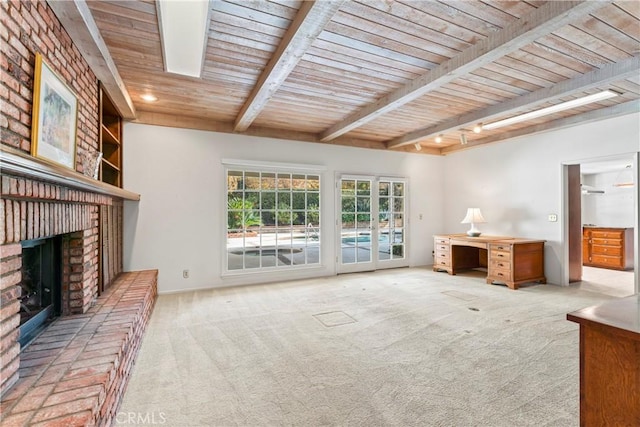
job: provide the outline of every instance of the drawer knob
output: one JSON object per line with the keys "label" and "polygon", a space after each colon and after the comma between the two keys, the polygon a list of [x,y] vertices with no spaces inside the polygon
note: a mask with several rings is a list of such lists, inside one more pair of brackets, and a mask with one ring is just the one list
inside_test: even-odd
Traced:
{"label": "drawer knob", "polygon": [[502,267],[505,265],[502,263],[498,263],[498,266]]}

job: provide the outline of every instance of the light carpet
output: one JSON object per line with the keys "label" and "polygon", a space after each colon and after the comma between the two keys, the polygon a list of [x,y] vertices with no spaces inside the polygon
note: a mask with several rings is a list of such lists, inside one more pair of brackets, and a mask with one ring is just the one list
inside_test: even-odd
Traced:
{"label": "light carpet", "polygon": [[168,426],[579,426],[579,371],[578,326],[566,320],[566,313],[605,301],[609,297],[589,291],[550,285],[532,285],[514,291],[502,286],[485,284],[483,273],[474,272],[453,276],[423,268],[405,268],[283,283],[192,292],[159,296],[115,425],[161,424]]}

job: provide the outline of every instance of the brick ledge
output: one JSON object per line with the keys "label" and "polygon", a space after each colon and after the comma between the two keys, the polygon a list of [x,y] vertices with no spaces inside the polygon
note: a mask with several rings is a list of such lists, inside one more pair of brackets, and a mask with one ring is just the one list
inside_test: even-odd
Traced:
{"label": "brick ledge", "polygon": [[3,426],[76,426],[111,425],[121,401],[150,316],[157,297],[157,270],[122,273],[87,313],[59,318],[21,353],[19,373],[20,378],[12,388],[7,391],[0,402],[0,421]]}

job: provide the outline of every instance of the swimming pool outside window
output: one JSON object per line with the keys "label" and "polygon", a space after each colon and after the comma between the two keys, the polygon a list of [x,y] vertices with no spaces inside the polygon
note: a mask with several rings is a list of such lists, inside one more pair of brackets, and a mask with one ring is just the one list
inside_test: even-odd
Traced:
{"label": "swimming pool outside window", "polygon": [[227,188],[227,224],[226,231],[227,271],[254,271],[262,269],[275,270],[287,269],[297,266],[320,264],[320,176],[315,174],[281,171],[228,169],[226,174]]}

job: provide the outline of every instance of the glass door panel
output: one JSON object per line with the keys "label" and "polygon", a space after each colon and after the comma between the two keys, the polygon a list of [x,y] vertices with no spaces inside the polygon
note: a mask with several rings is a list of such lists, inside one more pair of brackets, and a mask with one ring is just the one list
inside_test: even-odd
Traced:
{"label": "glass door panel", "polygon": [[401,180],[381,178],[377,180],[373,177],[359,176],[344,176],[338,180],[339,198],[339,236],[340,248],[338,269],[340,273],[373,270],[377,268],[389,268],[409,265],[406,256],[406,239],[405,214],[406,182]]}
{"label": "glass door panel", "polygon": [[383,264],[395,264],[388,267],[400,266],[398,264],[406,264],[405,257],[405,190],[406,186],[404,181],[400,181],[388,179],[381,179],[378,183],[378,207],[379,211],[378,236],[379,245],[378,254],[378,260]]}
{"label": "glass door panel", "polygon": [[345,267],[340,271],[360,271],[372,268],[372,244],[371,239],[372,213],[371,208],[372,180],[365,177],[352,179],[348,178],[339,180],[340,194],[340,217],[339,221],[340,237],[340,264]]}

